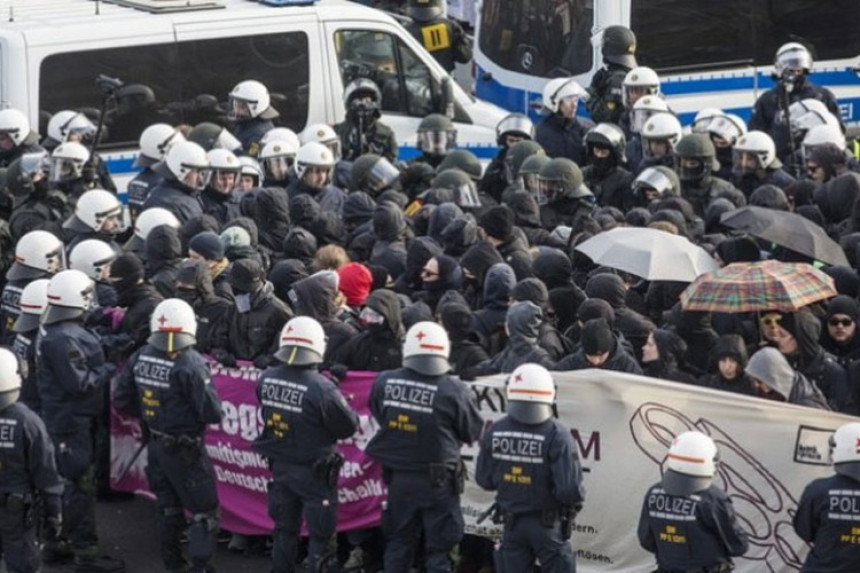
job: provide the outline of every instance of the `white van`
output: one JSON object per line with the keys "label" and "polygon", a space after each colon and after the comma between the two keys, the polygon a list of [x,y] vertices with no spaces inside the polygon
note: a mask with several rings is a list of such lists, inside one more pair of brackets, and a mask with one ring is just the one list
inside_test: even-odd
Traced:
{"label": "white van", "polygon": [[810,80],[833,91],[838,100],[845,126],[860,126],[860,74],[855,70],[860,54],[860,4],[857,0],[826,2],[811,0],[593,0],[534,0],[526,3],[506,0],[481,0],[475,54],[477,96],[513,111],[526,112],[533,100],[539,100],[543,86],[552,77],[573,76],[582,86],[588,86],[594,73],[602,67],[600,47],[601,32],[610,25],[626,25],[637,34],[637,63],[654,68],[661,76],[663,93],[684,124],[689,122],[698,110],[714,107],[748,118],[756,98],[772,86],[773,61],[778,46],[795,40],[811,47],[815,61]]}
{"label": "white van", "polygon": [[343,0],[324,0],[299,6],[276,6],[289,1],[209,0],[28,0],[13,3],[0,28],[0,106],[22,109],[43,135],[47,119],[59,109],[99,110],[103,93],[94,80],[101,74],[123,81],[110,105],[100,150],[121,190],[132,173],[138,138],[145,127],[156,122],[195,124],[206,120],[224,124],[227,95],[238,81],[255,78],[268,86],[281,118],[275,122],[298,132],[311,123],[335,123],[343,120],[342,87],[359,75],[375,79],[383,93],[383,121],[395,130],[403,159],[416,155],[416,127],[427,113],[453,109],[459,144],[485,158],[495,153],[495,125],[508,112],[466,94],[404,28],[385,13]]}

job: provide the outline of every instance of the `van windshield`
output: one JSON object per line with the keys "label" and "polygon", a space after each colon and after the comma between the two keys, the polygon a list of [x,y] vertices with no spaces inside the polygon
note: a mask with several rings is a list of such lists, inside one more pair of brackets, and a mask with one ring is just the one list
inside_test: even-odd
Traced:
{"label": "van windshield", "polygon": [[492,61],[506,70],[544,77],[558,77],[575,75],[591,71],[593,55],[590,39],[593,22],[593,0],[521,0],[513,3],[508,0],[484,0],[479,31],[479,49]]}

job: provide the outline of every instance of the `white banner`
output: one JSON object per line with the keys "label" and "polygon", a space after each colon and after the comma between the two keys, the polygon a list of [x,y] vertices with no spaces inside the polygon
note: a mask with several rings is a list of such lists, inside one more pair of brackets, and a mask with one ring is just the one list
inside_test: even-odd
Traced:
{"label": "white banner", "polygon": [[[655,557],[641,549],[636,533],[643,497],[650,486],[659,481],[668,446],[675,435],[688,430],[698,430],[712,437],[721,451],[715,485],[726,490],[751,541],[746,556],[735,560],[738,572],[789,571],[799,570],[808,549],[795,533],[791,522],[803,489],[811,480],[832,474],[828,461],[828,437],[839,425],[857,419],[838,414],[642,377],[600,370],[587,370],[554,374],[558,389],[558,407],[561,420],[571,429],[585,473],[586,500],[583,511],[578,515],[571,543],[577,556],[577,571],[652,571],[656,565]],[[492,537],[497,533],[489,519],[476,527],[475,519],[491,505],[493,494],[481,490],[473,481],[469,481],[462,501],[468,532]],[[504,414],[504,376],[495,376],[472,383],[480,408],[488,423]],[[465,450],[471,477],[478,444]]]}

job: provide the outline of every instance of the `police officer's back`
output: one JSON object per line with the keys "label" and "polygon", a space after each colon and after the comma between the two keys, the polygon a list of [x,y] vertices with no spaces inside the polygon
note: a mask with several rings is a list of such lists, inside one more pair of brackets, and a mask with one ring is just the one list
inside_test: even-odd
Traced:
{"label": "police officer's back", "polygon": [[688,431],[677,436],[669,449],[662,481],[652,486],[644,497],[638,529],[638,535],[641,546],[656,555],[658,571],[704,571],[712,573],[728,572],[733,569],[732,557],[743,555],[748,547],[747,533],[739,527],[732,503],[725,492],[712,484],[718,456],[716,445],[708,436],[696,431]]}
{"label": "police officer's back", "polygon": [[304,514],[310,536],[308,569],[315,572],[321,560],[331,551],[330,542],[335,532],[337,505],[337,478],[344,459],[335,450],[337,440],[349,438],[358,427],[358,419],[334,384],[318,372],[326,347],[325,335],[322,326],[311,317],[296,317],[285,325],[280,335],[280,347],[275,356],[282,363],[263,372],[258,382],[257,397],[262,407],[263,431],[252,446],[268,459],[274,473],[274,480],[269,487],[269,514],[275,523],[273,557],[273,571],[278,573],[295,571],[301,521]]}
{"label": "police officer's back", "polygon": [[[38,551],[37,522],[44,517],[43,534],[45,539],[55,539],[61,526],[63,485],[57,471],[53,446],[43,422],[34,412],[18,400],[22,383],[22,374],[19,359],[7,348],[0,348],[0,447],[0,538],[6,570],[11,572],[30,573],[38,571],[41,561]],[[36,496],[42,499],[43,515],[36,515]]]}
{"label": "police officer's back", "polygon": [[604,67],[596,72],[588,89],[590,97],[585,104],[594,121],[600,123],[607,122],[614,123],[618,122],[624,110],[623,99],[623,82],[626,75],[629,71],[638,66],[635,56],[636,48],[636,36],[630,29],[619,25],[607,27],[604,31],[602,41],[602,52]]}
{"label": "police officer's back", "polygon": [[370,410],[381,428],[368,445],[366,452],[382,464],[389,488],[387,506],[382,519],[388,538],[385,554],[385,572],[398,573],[409,570],[419,532],[423,526],[426,542],[426,571],[435,572],[452,571],[447,554],[460,540],[463,534],[463,524],[459,500],[463,475],[460,458],[461,444],[474,442],[480,435],[482,421],[471,392],[458,377],[450,375],[448,335],[442,327],[432,322],[418,322],[409,329],[404,345],[403,368],[380,373],[371,391]]}
{"label": "police officer's back", "polygon": [[151,316],[151,335],[147,344],[131,357],[118,381],[115,400],[118,409],[128,415],[141,418],[149,438],[147,477],[152,492],[156,495],[159,512],[159,528],[163,565],[170,571],[182,570],[187,564],[182,555],[180,540],[186,525],[184,509],[191,514],[188,551],[192,562],[190,571],[202,572],[214,553],[217,524],[218,500],[211,463],[205,452],[203,437],[206,425],[221,422],[221,405],[211,381],[208,362],[195,349],[196,318],[190,305],[179,299],[168,299],[159,304]]}
{"label": "police officer's back", "polygon": [[469,63],[472,58],[472,42],[457,21],[445,17],[443,8],[444,0],[409,0],[406,13],[414,21],[406,28],[424,47],[449,73],[455,69],[455,63]]}
{"label": "police officer's back", "polygon": [[846,423],[838,428],[831,440],[832,456],[835,474],[829,477],[817,479],[807,485],[802,494],[793,522],[794,528],[800,538],[812,546],[804,564],[803,571],[815,571],[848,572],[860,570],[860,546],[852,542],[857,539],[860,510],[857,501],[860,490],[860,455],[857,450],[857,445],[860,441],[860,423]]}
{"label": "police officer's back", "polygon": [[37,344],[37,369],[39,393],[42,401],[42,415],[57,452],[57,467],[65,480],[64,513],[78,571],[123,571],[123,561],[99,555],[95,518],[94,442],[99,418],[105,407],[103,396],[116,367],[107,362],[99,338],[84,327],[83,320],[95,303],[93,281],[79,270],[67,270],[56,274],[48,284],[47,295],[49,303],[43,317]]}
{"label": "police officer's back", "polygon": [[575,558],[568,542],[574,517],[583,504],[585,492],[582,483],[582,472],[574,443],[568,428],[554,418],[552,409],[555,398],[555,384],[549,372],[540,365],[524,364],[513,371],[508,381],[507,394],[507,415],[495,422],[482,438],[475,476],[479,486],[496,493],[496,515],[504,524],[504,531],[496,562],[497,572],[511,572],[528,571],[538,555],[541,560],[541,572],[571,572],[575,570]]}
{"label": "police officer's back", "polygon": [[12,349],[19,358],[28,367],[23,375],[20,393],[20,401],[37,413],[42,409],[37,385],[35,356],[36,342],[41,316],[47,305],[47,291],[48,279],[38,279],[28,284],[21,292],[21,298],[22,310],[13,325],[12,330],[15,334],[12,345]]}

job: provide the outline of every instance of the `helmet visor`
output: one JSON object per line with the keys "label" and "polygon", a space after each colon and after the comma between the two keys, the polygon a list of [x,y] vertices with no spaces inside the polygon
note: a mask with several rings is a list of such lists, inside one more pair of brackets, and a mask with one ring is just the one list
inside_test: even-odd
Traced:
{"label": "helmet visor", "polygon": [[419,147],[423,153],[438,155],[443,155],[449,150],[454,148],[456,144],[456,137],[455,132],[444,130],[429,130],[427,131],[418,132],[417,136]]}
{"label": "helmet visor", "polygon": [[473,185],[467,185],[465,184],[460,186],[455,190],[456,202],[458,206],[468,208],[476,208],[481,207],[481,202],[476,189]]}
{"label": "helmet visor", "polygon": [[652,110],[644,109],[632,109],[630,116],[630,127],[632,132],[636,133],[640,133],[648,119],[658,112]]}
{"label": "helmet visor", "polygon": [[341,143],[339,139],[334,139],[326,142],[322,142],[331,152],[334,158],[334,162],[340,161],[342,156],[342,152]]}
{"label": "helmet visor", "polygon": [[60,157],[51,158],[49,174],[49,180],[54,183],[58,183],[70,181],[78,179],[82,176],[83,162],[71,159]]}
{"label": "helmet visor", "polygon": [[661,195],[672,190],[673,186],[672,182],[666,175],[655,169],[646,169],[643,173],[638,176],[634,182],[634,189],[651,189],[655,190]]}
{"label": "helmet visor", "polygon": [[537,196],[539,191],[539,177],[538,173],[527,173],[522,175],[522,180],[523,186],[526,191],[530,193],[534,196]]}
{"label": "helmet visor", "polygon": [[20,163],[21,173],[31,177],[37,173],[47,173],[50,171],[51,163],[51,159],[46,151],[40,151],[38,152],[26,153],[21,156]]}
{"label": "helmet visor", "polygon": [[219,134],[213,145],[213,149],[225,149],[231,151],[238,150],[242,148],[241,142],[227,130],[223,129]]}
{"label": "helmet visor", "polygon": [[758,154],[748,150],[743,150],[733,149],[732,170],[735,174],[742,175],[750,175],[756,173],[759,169],[763,168]]}
{"label": "helmet visor", "polygon": [[277,181],[283,181],[287,179],[289,175],[289,171],[293,164],[293,157],[287,156],[277,156],[264,159],[263,164],[264,169],[268,178]]}
{"label": "helmet visor", "polygon": [[560,179],[549,179],[542,177],[538,177],[538,191],[537,200],[539,204],[545,204],[562,195],[565,189],[564,181]]}
{"label": "helmet visor", "polygon": [[238,121],[250,119],[253,117],[252,110],[256,103],[241,99],[231,94],[228,98],[228,119],[232,121]]}
{"label": "helmet visor", "polygon": [[201,191],[208,185],[211,175],[211,169],[185,165],[183,163],[183,169],[185,172],[182,182],[190,188]]}
{"label": "helmet visor", "polygon": [[375,191],[381,191],[391,186],[399,178],[400,174],[399,170],[386,159],[381,157],[373,166],[367,176],[367,182],[371,189]]}

